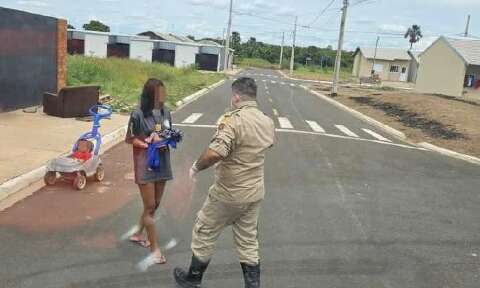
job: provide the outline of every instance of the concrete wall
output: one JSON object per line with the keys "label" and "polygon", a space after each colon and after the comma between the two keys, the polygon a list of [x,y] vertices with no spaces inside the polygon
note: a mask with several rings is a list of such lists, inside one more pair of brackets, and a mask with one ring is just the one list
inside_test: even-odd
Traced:
{"label": "concrete wall", "polygon": [[[66,69],[66,43],[66,37],[65,22],[54,18],[0,7],[0,112],[42,104],[43,92],[55,92],[64,85]],[[65,49],[65,51],[59,51],[59,49]]]}
{"label": "concrete wall", "polygon": [[[408,79],[408,72],[411,61],[406,61],[398,60],[394,61],[380,60],[378,59],[374,62],[377,68],[380,64],[382,67],[382,71],[376,71],[376,75],[377,73],[382,81],[401,81],[400,77],[402,68],[406,69],[405,81],[409,80]],[[354,61],[353,76],[358,77],[370,77],[373,66],[373,59],[366,59],[360,51],[355,57]],[[391,66],[399,66],[399,73],[391,73],[390,70]]]}
{"label": "concrete wall", "polygon": [[419,62],[412,60],[410,64],[408,76],[408,82],[415,83],[416,83],[419,66]]}
{"label": "concrete wall", "polygon": [[360,52],[355,55],[353,67],[352,74],[355,77],[359,77],[360,68],[360,64],[362,57],[362,53]]}
{"label": "concrete wall", "polygon": [[101,58],[106,58],[107,56],[107,45],[109,42],[109,36],[107,35],[89,34],[85,34],[85,56],[89,56]]}
{"label": "concrete wall", "polygon": [[130,43],[130,59],[133,59],[145,62],[152,62],[152,52],[154,47],[154,43],[149,41],[139,41],[131,40]]}
{"label": "concrete wall", "polygon": [[441,39],[436,42],[427,50],[421,55],[421,64],[418,71],[416,86],[416,91],[423,93],[434,93],[458,97],[462,96],[463,86],[466,73],[466,66],[464,62],[449,45],[445,40]]}
{"label": "concrete wall", "polygon": [[196,56],[199,52],[199,48],[198,46],[194,46],[180,45],[177,44],[175,48],[175,67],[179,68],[183,68],[188,67],[192,65],[195,65],[196,60]]}

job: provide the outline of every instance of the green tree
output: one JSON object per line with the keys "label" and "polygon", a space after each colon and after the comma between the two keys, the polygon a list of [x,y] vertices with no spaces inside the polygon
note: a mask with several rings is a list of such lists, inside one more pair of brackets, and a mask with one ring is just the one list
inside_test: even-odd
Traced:
{"label": "green tree", "polygon": [[67,29],[75,29],[75,27],[70,24],[67,24]]}
{"label": "green tree", "polygon": [[231,44],[232,42],[232,47],[234,50],[238,50],[240,49],[241,41],[241,37],[239,32],[234,31],[233,33],[232,31]]}
{"label": "green tree", "polygon": [[195,41],[195,37],[191,35],[187,35],[189,36],[185,36],[191,40]]}
{"label": "green tree", "polygon": [[408,28],[407,32],[405,34],[404,38],[409,38],[409,41],[411,45],[410,47],[410,51],[412,49],[413,45],[414,44],[420,41],[420,40],[423,36],[421,31],[421,27],[418,25],[415,24],[411,26],[413,27]]}
{"label": "green tree", "polygon": [[110,27],[106,25],[99,21],[95,20],[92,20],[88,23],[83,25],[83,29],[93,31],[106,32],[110,32]]}

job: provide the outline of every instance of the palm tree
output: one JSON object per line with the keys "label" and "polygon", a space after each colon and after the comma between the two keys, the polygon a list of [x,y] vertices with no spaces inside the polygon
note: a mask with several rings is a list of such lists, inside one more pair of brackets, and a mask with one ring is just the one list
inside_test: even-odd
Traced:
{"label": "palm tree", "polygon": [[413,27],[408,28],[407,32],[405,34],[404,38],[410,38],[409,41],[411,45],[410,50],[412,49],[414,43],[417,43],[423,36],[421,31],[421,27],[418,25],[415,24],[411,26]]}

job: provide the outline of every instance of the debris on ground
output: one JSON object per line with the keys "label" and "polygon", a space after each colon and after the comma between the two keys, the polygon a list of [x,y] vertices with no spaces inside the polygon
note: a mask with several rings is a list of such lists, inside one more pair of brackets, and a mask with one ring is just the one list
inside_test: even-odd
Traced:
{"label": "debris on ground", "polygon": [[429,119],[418,113],[410,111],[397,104],[380,101],[367,96],[361,97],[348,97],[352,100],[361,104],[370,106],[380,110],[384,111],[386,115],[391,116],[396,118],[406,126],[419,129],[425,133],[435,138],[439,138],[449,140],[464,139],[468,139],[467,136],[455,130],[455,128],[449,127],[437,121]]}

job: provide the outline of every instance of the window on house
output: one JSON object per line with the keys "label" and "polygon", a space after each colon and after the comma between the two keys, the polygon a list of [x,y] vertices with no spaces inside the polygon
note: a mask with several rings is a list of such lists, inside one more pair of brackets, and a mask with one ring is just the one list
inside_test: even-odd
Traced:
{"label": "window on house", "polygon": [[408,69],[406,67],[402,67],[402,73],[406,73],[406,69]]}
{"label": "window on house", "polygon": [[396,65],[392,65],[390,68],[390,72],[393,73],[398,73],[400,71],[400,67]]}

